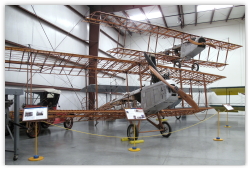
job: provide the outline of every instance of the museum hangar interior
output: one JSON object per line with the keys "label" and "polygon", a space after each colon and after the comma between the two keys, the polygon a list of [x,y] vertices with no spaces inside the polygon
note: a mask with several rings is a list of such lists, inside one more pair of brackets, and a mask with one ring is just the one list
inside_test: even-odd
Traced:
{"label": "museum hangar interior", "polygon": [[245,104],[245,60],[246,35],[245,30],[245,5],[164,5],[5,5],[5,165],[242,165],[246,165]]}

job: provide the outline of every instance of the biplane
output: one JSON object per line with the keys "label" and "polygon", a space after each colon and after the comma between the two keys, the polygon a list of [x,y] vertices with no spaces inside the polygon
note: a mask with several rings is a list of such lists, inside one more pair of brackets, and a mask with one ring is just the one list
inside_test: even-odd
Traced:
{"label": "biplane", "polygon": [[[145,34],[150,36],[154,35],[158,38],[173,38],[182,40],[183,43],[170,49],[168,49],[163,52],[153,52],[143,51],[121,48],[115,48],[108,51],[111,55],[115,53],[115,57],[111,58],[88,55],[67,53],[14,47],[5,46],[5,70],[36,73],[79,76],[91,76],[86,70],[94,72],[102,77],[113,77],[121,75],[126,76],[127,92],[122,95],[103,105],[99,106],[98,101],[99,84],[92,84],[94,91],[85,90],[86,93],[94,93],[96,97],[95,104],[95,108],[91,110],[49,110],[48,112],[50,121],[59,118],[73,118],[86,121],[116,119],[126,119],[125,108],[142,108],[146,115],[146,119],[158,129],[152,131],[159,131],[163,137],[170,137],[171,127],[168,122],[162,122],[162,117],[169,116],[173,116],[190,115],[213,108],[208,106],[206,93],[207,85],[211,84],[226,77],[202,72],[198,72],[199,66],[212,67],[212,68],[226,66],[226,58],[224,63],[218,63],[218,56],[216,62],[198,60],[192,59],[198,54],[207,46],[215,48],[219,50],[227,50],[227,52],[241,47],[242,46],[230,43],[198,36],[168,28],[132,20],[111,14],[102,12],[93,12],[83,21],[93,24],[102,24],[110,27],[114,27],[136,33]],[[199,101],[195,101],[192,90],[194,86],[203,86],[205,97],[205,103],[203,106],[199,105]],[[140,85],[138,89],[130,91],[128,81],[128,74],[139,76]],[[134,132],[138,138],[140,131],[140,120],[136,126],[130,119],[130,124],[127,129],[127,135],[129,139]],[[143,87],[141,82],[150,80],[151,84],[147,86]],[[185,86],[189,86],[190,92],[186,93],[182,90]],[[172,67],[166,65],[172,63],[176,64],[179,62],[178,67]],[[158,117],[158,124],[149,119]],[[192,70],[183,69],[182,67],[191,67]],[[97,61],[94,67],[92,61]],[[187,54],[185,50],[190,50]],[[27,65],[32,67],[27,69]],[[19,115],[22,116],[22,110]]]}

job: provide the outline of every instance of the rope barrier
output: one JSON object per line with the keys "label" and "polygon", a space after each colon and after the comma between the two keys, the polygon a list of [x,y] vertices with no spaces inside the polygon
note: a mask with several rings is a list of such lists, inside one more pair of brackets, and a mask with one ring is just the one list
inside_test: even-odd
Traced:
{"label": "rope barrier", "polygon": [[[190,128],[199,124],[203,122],[208,120],[216,115],[218,113],[215,113],[215,114],[209,117],[208,118],[201,121],[197,123],[187,127],[174,131],[167,133],[157,134],[159,135],[143,136],[137,138],[140,138],[154,137],[159,136],[166,135],[170,133],[174,133]],[[80,131],[76,130],[70,129],[60,126],[44,121],[41,122],[43,122],[51,125],[57,127],[64,129],[69,130],[76,132],[90,135],[104,137],[105,137],[122,138],[120,139],[124,138],[128,138],[126,137],[112,136],[102,135],[96,134],[85,132]]]}

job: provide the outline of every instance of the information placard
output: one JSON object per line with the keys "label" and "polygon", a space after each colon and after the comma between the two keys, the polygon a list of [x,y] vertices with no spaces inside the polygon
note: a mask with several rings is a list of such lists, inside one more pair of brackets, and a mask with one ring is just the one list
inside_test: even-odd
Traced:
{"label": "information placard", "polygon": [[234,110],[234,109],[231,105],[227,104],[223,104],[224,107],[228,110]]}
{"label": "information placard", "polygon": [[125,109],[125,112],[128,120],[146,120],[146,117],[144,112],[143,109],[139,108],[134,108],[136,109]]}
{"label": "information placard", "polygon": [[43,120],[47,120],[48,118],[48,107],[37,107],[35,108],[24,108],[23,115],[23,121],[30,121]]}

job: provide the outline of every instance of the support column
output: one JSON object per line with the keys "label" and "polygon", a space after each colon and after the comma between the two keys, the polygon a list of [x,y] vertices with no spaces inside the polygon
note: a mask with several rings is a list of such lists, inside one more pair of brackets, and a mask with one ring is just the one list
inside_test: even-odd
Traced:
{"label": "support column", "polygon": [[[98,56],[99,43],[100,25],[98,24],[89,23],[90,28],[89,35],[89,55]],[[96,70],[92,69],[90,69],[89,72],[89,85],[92,84],[97,84],[97,74]],[[95,92],[89,92],[89,108],[90,110],[94,110],[95,108],[95,103],[96,97]],[[97,68],[97,60],[95,59],[89,59],[89,67],[92,68]],[[90,10],[90,13],[94,12],[91,8]]]}
{"label": "support column", "polygon": [[[20,127],[16,125],[14,127],[14,158],[12,159],[16,160],[18,158],[19,152],[19,141]],[[14,98],[14,123],[19,124],[19,109],[20,111],[19,104],[20,100],[19,95],[15,95]]]}

